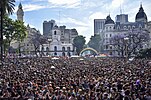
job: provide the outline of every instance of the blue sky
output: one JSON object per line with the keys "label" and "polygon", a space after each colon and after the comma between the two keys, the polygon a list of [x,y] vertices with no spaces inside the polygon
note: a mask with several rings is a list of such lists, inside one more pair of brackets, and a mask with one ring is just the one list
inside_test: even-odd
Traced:
{"label": "blue sky", "polygon": [[24,22],[32,27],[37,28],[35,29],[40,30],[41,34],[43,34],[43,25],[42,27],[43,21],[47,20],[48,21],[52,19],[55,20],[58,26],[62,25],[66,25],[67,28],[76,28],[79,34],[85,36],[87,41],[88,42],[90,38],[94,33],[94,23],[93,25],[94,19],[105,19],[107,15],[109,15],[110,14],[112,19],[115,21],[115,18],[117,14],[120,14],[120,8],[122,9],[122,13],[127,14],[128,14],[130,23],[135,21],[135,16],[139,9],[141,1],[143,6],[143,7],[148,17],[148,20],[151,21],[151,13],[150,9],[151,5],[150,0],[16,0],[15,12],[11,17],[14,19],[16,19],[16,13],[19,3],[21,2],[23,7],[24,13]]}

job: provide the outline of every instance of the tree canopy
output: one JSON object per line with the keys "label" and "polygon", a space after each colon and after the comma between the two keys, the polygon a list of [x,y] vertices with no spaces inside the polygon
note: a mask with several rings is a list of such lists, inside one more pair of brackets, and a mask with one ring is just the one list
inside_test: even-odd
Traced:
{"label": "tree canopy", "polygon": [[15,20],[15,21],[10,18],[7,16],[5,16],[3,20],[4,24],[3,25],[3,36],[5,39],[4,40],[4,44],[5,48],[8,48],[9,47],[11,42],[13,41],[11,40],[15,40],[19,42],[23,41],[25,37],[26,39],[27,35],[27,31],[26,27],[22,21]]}
{"label": "tree canopy", "polygon": [[0,8],[3,8],[1,9],[2,11],[3,16],[5,14],[12,14],[14,9],[15,4],[15,0],[0,0]]}
{"label": "tree canopy", "polygon": [[[134,30],[125,34],[119,34],[112,37],[110,41],[111,41],[111,45],[113,45],[116,51],[120,53],[123,58],[125,51],[127,51],[128,56],[135,55],[139,52],[140,49],[142,49],[144,44],[146,43],[146,46],[150,38],[149,37],[149,32],[146,30]],[[124,39],[128,38],[127,39],[127,40]]]}
{"label": "tree canopy", "polygon": [[73,42],[73,46],[76,47],[76,51],[79,56],[80,51],[82,50],[84,46],[86,41],[84,36],[80,35],[78,35],[78,36],[74,38]]}
{"label": "tree canopy", "polygon": [[88,41],[88,46],[94,49],[99,52],[100,52],[100,42],[101,40],[100,35],[93,35],[95,36],[91,36],[89,43]]}

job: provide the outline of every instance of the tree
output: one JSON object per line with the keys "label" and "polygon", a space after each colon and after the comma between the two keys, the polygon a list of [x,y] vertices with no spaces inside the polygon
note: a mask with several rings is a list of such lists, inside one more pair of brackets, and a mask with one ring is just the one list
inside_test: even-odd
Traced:
{"label": "tree", "polygon": [[91,36],[89,43],[88,41],[88,46],[94,49],[99,52],[100,52],[100,42],[101,40],[100,35],[93,35],[95,36]]}
{"label": "tree", "polygon": [[144,49],[140,50],[136,58],[151,58],[151,48],[146,48],[148,49]]}
{"label": "tree", "polygon": [[14,23],[14,32],[13,39],[19,41],[17,42],[22,42],[24,39],[25,38],[27,37],[27,29],[25,25],[23,24],[25,23],[19,20],[16,20]]}
{"label": "tree", "polygon": [[142,30],[142,29],[140,30],[132,30],[132,31],[125,34],[120,34],[119,36],[119,34],[112,37],[110,41],[111,41],[111,45],[113,45],[116,51],[121,54],[122,57],[124,57],[124,53],[128,53],[127,54],[128,57],[133,55],[137,55],[137,53],[138,53],[140,49],[142,49],[144,44],[146,44],[146,46],[150,39],[149,34],[150,33],[146,30]]}
{"label": "tree", "polygon": [[[47,43],[47,38],[43,36],[38,32],[39,33],[35,33],[30,36],[31,40],[30,42],[34,45],[35,53],[37,55],[39,48],[39,47],[41,44],[43,48],[43,44]],[[43,55],[43,52],[42,53]]]}
{"label": "tree", "polygon": [[24,39],[24,37],[25,39],[27,35],[27,31],[26,27],[22,21],[17,20],[15,21],[10,18],[7,17],[9,16],[5,16],[4,18],[3,31],[3,36],[6,38],[4,44],[4,49],[8,48],[9,46],[10,48],[10,44],[12,40],[17,40],[19,43],[23,41]]}
{"label": "tree", "polygon": [[73,46],[76,47],[76,51],[79,56],[80,51],[82,50],[84,46],[86,41],[85,39],[86,38],[81,35],[78,35],[78,36],[74,38],[73,42]]}
{"label": "tree", "polygon": [[13,39],[18,41],[19,43],[19,48],[18,46],[19,52],[19,56],[21,56],[21,53],[20,48],[21,48],[20,44],[27,36],[27,30],[25,25],[24,27],[24,22],[20,21],[21,20],[16,20],[14,23],[14,32]]}
{"label": "tree", "polygon": [[9,47],[12,40],[13,40],[14,30],[14,21],[11,19],[7,17],[9,16],[5,16],[3,20],[4,24],[3,25],[3,35],[5,38],[3,43],[4,47],[4,52],[5,54],[5,50]]}
{"label": "tree", "polygon": [[15,4],[15,0],[0,0],[0,18],[1,16],[0,21],[0,42],[1,52],[1,56],[0,54],[1,58],[1,62],[3,58],[3,18],[5,14],[9,14],[8,15],[13,13],[14,8]]}
{"label": "tree", "polygon": [[14,9],[15,4],[15,0],[0,0],[0,7],[2,11],[2,15],[8,14],[12,14]]}

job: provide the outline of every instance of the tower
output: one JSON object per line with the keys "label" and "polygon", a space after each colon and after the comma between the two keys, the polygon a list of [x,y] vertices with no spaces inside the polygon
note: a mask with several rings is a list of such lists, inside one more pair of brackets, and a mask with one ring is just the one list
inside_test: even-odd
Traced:
{"label": "tower", "polygon": [[24,12],[22,8],[22,4],[20,3],[18,7],[17,14],[17,20],[23,21]]}
{"label": "tower", "polygon": [[138,22],[147,22],[147,17],[146,13],[145,13],[143,8],[141,3],[139,10],[140,11],[136,14],[135,21]]}

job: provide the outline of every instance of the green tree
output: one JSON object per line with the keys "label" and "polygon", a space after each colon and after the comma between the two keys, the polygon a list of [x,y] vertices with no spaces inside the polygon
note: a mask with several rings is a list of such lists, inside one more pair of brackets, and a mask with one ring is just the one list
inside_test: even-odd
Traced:
{"label": "green tree", "polygon": [[14,21],[6,16],[4,18],[3,31],[3,35],[6,39],[5,40],[4,45],[6,45],[10,46],[11,41],[13,40],[14,30]]}
{"label": "green tree", "polygon": [[18,21],[18,20],[15,21],[10,18],[7,17],[9,16],[5,16],[4,18],[3,31],[3,36],[5,37],[4,44],[4,51],[11,46],[10,45],[10,44],[12,40],[17,40],[19,43],[22,42],[27,35],[26,27],[22,21]]}
{"label": "green tree", "polygon": [[0,57],[1,55],[1,61],[3,57],[3,19],[4,15],[8,14],[8,15],[13,13],[14,8],[15,4],[15,0],[0,0],[0,18],[1,16],[0,21],[0,42],[1,52]]}
{"label": "green tree", "polygon": [[22,42],[27,36],[27,29],[25,25],[23,24],[25,23],[19,20],[16,20],[14,23],[14,32],[13,39],[19,41],[17,42]]}
{"label": "green tree", "polygon": [[81,35],[78,35],[78,36],[74,38],[73,42],[73,46],[76,47],[76,51],[78,55],[79,55],[79,54],[83,48],[85,44],[86,40],[84,39],[86,38]]}
{"label": "green tree", "polygon": [[100,35],[93,35],[95,36],[91,36],[89,43],[88,41],[88,46],[94,49],[99,52],[100,52],[100,42],[101,40]]}
{"label": "green tree", "polygon": [[4,16],[6,14],[12,14],[14,9],[15,4],[15,0],[0,0],[0,7],[2,11],[2,15]]}
{"label": "green tree", "polygon": [[21,48],[20,44],[27,36],[27,30],[25,25],[24,27],[24,22],[20,21],[21,20],[16,20],[14,23],[14,33],[13,37],[15,41],[16,39],[19,43],[19,49],[18,47],[19,51],[19,57],[21,54],[20,48]]}

